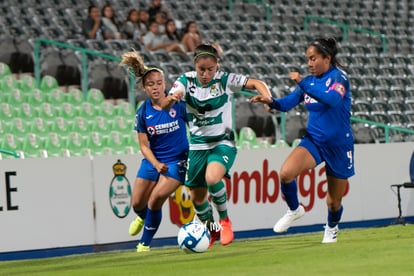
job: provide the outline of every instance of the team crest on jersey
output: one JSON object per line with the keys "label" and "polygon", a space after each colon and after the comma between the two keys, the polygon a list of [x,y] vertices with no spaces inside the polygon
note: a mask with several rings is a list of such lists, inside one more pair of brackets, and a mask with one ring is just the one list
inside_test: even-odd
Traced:
{"label": "team crest on jersey", "polygon": [[214,97],[218,96],[219,94],[220,96],[220,92],[216,85],[212,85],[210,89],[210,95]]}
{"label": "team crest on jersey", "polygon": [[155,126],[149,126],[147,127],[147,131],[150,135],[154,135],[156,132],[155,128],[153,127]]}
{"label": "team crest on jersey", "polygon": [[169,112],[169,115],[173,118],[175,118],[176,114],[177,113],[175,109],[171,108]]}
{"label": "team crest on jersey", "polygon": [[329,86],[331,82],[331,78],[327,78],[329,79],[326,81],[326,87],[330,87]]}

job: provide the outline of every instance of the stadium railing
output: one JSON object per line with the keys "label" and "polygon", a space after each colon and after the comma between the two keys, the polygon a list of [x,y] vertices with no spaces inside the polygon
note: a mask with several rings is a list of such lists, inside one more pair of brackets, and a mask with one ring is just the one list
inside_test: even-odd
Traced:
{"label": "stadium railing", "polygon": [[[84,93],[85,99],[86,99],[88,91],[88,59],[87,55],[90,55],[103,58],[112,61],[120,62],[121,58],[117,57],[103,53],[75,46],[65,43],[49,39],[40,38],[35,40],[34,45],[34,72],[37,85],[39,89],[41,80],[40,57],[40,47],[42,43],[52,45],[59,47],[73,50],[81,53],[81,89]],[[128,99],[131,104],[136,105],[135,100],[135,79],[134,75],[132,71],[130,71],[129,84],[129,90]]]}
{"label": "stadium railing", "polygon": [[310,16],[305,16],[304,19],[304,31],[308,31],[309,27],[309,22],[311,21],[315,21],[327,24],[335,25],[341,28],[342,30],[342,41],[345,42],[348,40],[348,30],[352,30],[358,33],[366,34],[374,36],[378,36],[381,40],[383,54],[387,52],[387,46],[386,37],[384,34],[367,29],[361,28],[356,26],[350,25],[333,20],[328,19],[320,17]]}
{"label": "stadium railing", "polygon": [[0,153],[3,154],[10,155],[16,158],[20,158],[20,155],[16,152],[5,149],[0,148]]}

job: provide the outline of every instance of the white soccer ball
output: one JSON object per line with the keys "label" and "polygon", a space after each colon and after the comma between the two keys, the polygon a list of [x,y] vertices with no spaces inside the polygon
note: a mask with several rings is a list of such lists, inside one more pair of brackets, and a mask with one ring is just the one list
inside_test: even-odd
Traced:
{"label": "white soccer ball", "polygon": [[200,222],[196,221],[191,222],[186,224],[181,227],[178,233],[177,240],[179,247],[183,249],[184,251],[189,252],[200,253],[204,252],[208,249],[210,241],[210,235],[208,230],[206,226]]}

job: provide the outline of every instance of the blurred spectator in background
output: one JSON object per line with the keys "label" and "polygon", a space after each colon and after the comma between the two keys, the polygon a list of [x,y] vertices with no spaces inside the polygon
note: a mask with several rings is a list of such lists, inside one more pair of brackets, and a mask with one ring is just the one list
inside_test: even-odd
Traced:
{"label": "blurred spectator in background", "polygon": [[139,21],[142,28],[145,28],[145,33],[148,32],[149,28],[149,14],[147,10],[145,9],[140,9],[139,11],[138,9],[139,17]]}
{"label": "blurred spectator in background", "polygon": [[106,4],[102,9],[102,22],[105,27],[105,29],[107,33],[107,37],[104,38],[109,39],[121,39],[122,37],[120,28],[120,24],[117,22],[116,17],[114,13],[113,8],[110,4]]}
{"label": "blurred spectator in background", "polygon": [[86,38],[89,39],[100,39],[100,40],[104,39],[109,36],[107,35],[101,19],[99,7],[95,5],[90,5],[88,8],[88,16],[82,23],[82,31]]}
{"label": "blurred spectator in background", "polygon": [[220,45],[216,42],[207,42],[203,41],[201,34],[198,29],[197,23],[194,21],[190,21],[188,22],[187,22],[181,42],[184,47],[185,51],[188,53],[193,53],[198,45],[202,44],[202,43],[206,44],[211,44],[217,51],[220,57],[224,56],[223,55],[223,51]]}
{"label": "blurred spectator in background", "polygon": [[173,19],[171,13],[168,8],[163,5],[161,0],[151,0],[151,3],[149,9],[148,7],[148,12],[150,20],[155,19],[156,13],[161,11],[164,16],[165,20],[168,19]]}
{"label": "blurred spectator in background", "polygon": [[159,11],[155,14],[154,21],[156,21],[158,24],[158,29],[159,33],[164,34],[166,32],[165,28],[165,24],[168,19],[165,17],[161,11]]}
{"label": "blurred spectator in background", "polygon": [[179,52],[183,52],[183,51],[180,46],[180,43],[176,42],[168,42],[168,38],[166,34],[160,34],[158,30],[158,23],[154,21],[152,21],[149,27],[149,31],[144,35],[143,39],[143,43],[147,49],[151,51],[162,50],[162,49],[168,52],[173,52],[171,51]]}
{"label": "blurred spectator in background", "polygon": [[129,39],[142,43],[142,38],[145,34],[147,32],[147,28],[145,24],[144,23],[140,21],[139,15],[139,11],[138,10],[133,8],[134,9],[130,9],[128,13],[127,18],[124,24],[123,31],[126,38]]}
{"label": "blurred spectator in background", "polygon": [[184,47],[181,43],[181,37],[178,31],[174,20],[172,19],[168,19],[165,23],[165,34],[167,39],[166,42],[177,43],[179,43],[181,48],[182,48],[183,52],[185,51]]}

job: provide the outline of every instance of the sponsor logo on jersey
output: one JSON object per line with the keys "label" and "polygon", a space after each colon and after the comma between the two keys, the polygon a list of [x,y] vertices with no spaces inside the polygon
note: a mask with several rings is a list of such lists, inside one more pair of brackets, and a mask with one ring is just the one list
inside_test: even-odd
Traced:
{"label": "sponsor logo on jersey", "polygon": [[305,104],[317,103],[319,102],[307,94],[305,92],[304,99]]}
{"label": "sponsor logo on jersey", "polygon": [[212,85],[210,88],[210,95],[214,97],[219,96],[221,94],[219,89],[218,89],[216,85]]}

